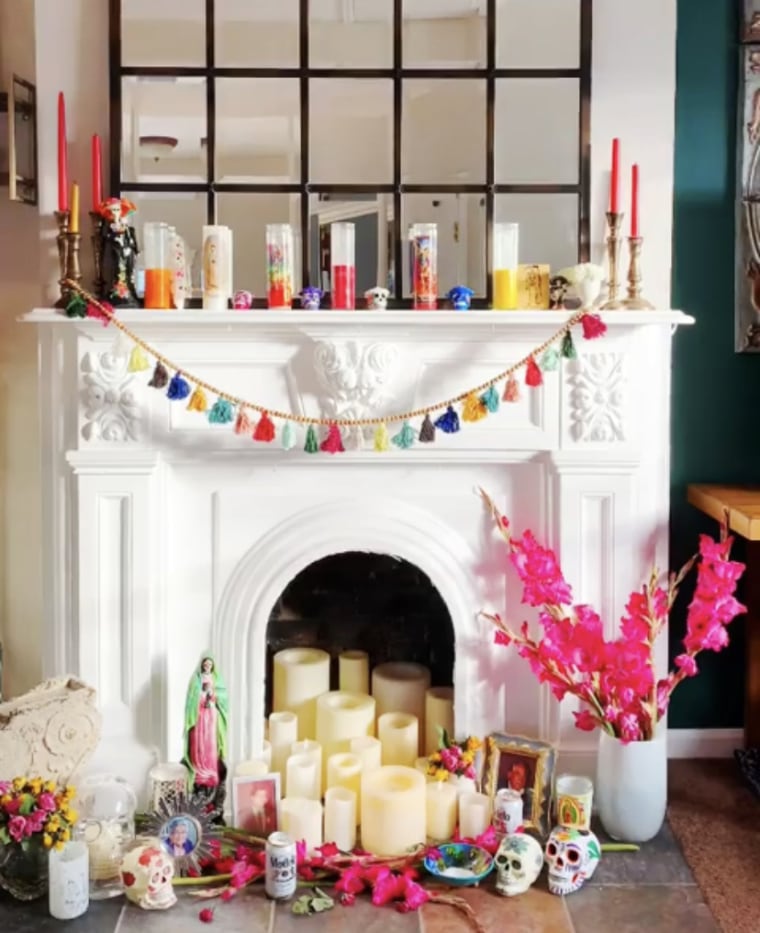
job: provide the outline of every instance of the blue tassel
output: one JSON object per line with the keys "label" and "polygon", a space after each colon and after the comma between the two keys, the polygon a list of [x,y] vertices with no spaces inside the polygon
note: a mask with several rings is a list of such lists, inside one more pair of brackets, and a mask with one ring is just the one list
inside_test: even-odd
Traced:
{"label": "blue tassel", "polygon": [[452,406],[449,406],[444,414],[443,414],[434,422],[435,426],[445,433],[449,434],[458,432],[460,429],[460,423],[458,415]]}
{"label": "blue tassel", "polygon": [[497,412],[499,408],[499,395],[494,386],[492,384],[485,393],[480,396],[480,401],[487,410],[491,413]]}
{"label": "blue tassel", "polygon": [[186,398],[190,395],[191,388],[189,384],[178,371],[172,378],[167,389],[167,397],[171,400],[181,400]]}
{"label": "blue tassel", "polygon": [[225,424],[234,421],[234,414],[232,406],[226,399],[218,398],[212,407],[208,414],[208,421],[213,424]]}

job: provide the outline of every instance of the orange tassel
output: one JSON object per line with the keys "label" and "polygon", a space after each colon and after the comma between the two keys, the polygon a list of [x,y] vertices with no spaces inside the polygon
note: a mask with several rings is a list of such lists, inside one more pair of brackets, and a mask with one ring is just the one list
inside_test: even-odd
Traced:
{"label": "orange tassel", "polygon": [[234,428],[235,435],[246,435],[250,433],[252,429],[252,424],[244,409],[241,408],[238,414]]}
{"label": "orange tassel", "polygon": [[513,374],[510,374],[507,381],[502,398],[503,401],[508,402],[516,402],[520,400],[520,394],[519,385]]}

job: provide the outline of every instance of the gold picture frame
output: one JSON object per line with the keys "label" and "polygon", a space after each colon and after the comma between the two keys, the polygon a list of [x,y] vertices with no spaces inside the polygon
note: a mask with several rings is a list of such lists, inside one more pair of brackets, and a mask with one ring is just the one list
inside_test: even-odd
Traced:
{"label": "gold picture frame", "polygon": [[484,787],[492,799],[501,788],[510,788],[523,795],[523,823],[525,828],[533,830],[546,837],[551,829],[552,793],[556,754],[553,745],[523,736],[503,733],[493,733],[486,738],[486,759]]}

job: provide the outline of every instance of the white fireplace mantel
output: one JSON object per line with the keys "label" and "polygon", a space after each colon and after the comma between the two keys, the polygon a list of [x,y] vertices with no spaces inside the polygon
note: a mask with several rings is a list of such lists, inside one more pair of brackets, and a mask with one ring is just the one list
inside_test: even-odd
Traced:
{"label": "white fireplace mantel", "polygon": [[[211,646],[228,684],[231,703],[230,757],[246,756],[262,738],[266,625],[275,601],[294,574],[321,557],[347,550],[380,551],[409,559],[429,575],[449,607],[454,629],[457,733],[515,730],[559,743],[565,761],[591,768],[596,737],[574,730],[571,703],[555,704],[513,652],[495,648],[477,610],[491,607],[518,621],[528,615],[475,492],[479,485],[488,490],[519,530],[528,527],[557,550],[577,600],[595,604],[613,634],[629,591],[639,586],[653,562],[667,567],[671,337],[677,326],[693,320],[677,311],[603,313],[609,333],[589,342],[574,328],[578,360],[564,360],[539,389],[522,388],[522,399],[450,436],[438,432],[435,444],[379,453],[367,449],[309,456],[300,445],[292,451],[240,437],[147,386],[149,374],[126,371],[131,342],[115,341],[114,328],[40,308],[23,319],[38,326],[43,444],[45,675],[72,672],[97,687],[104,714],[105,747],[137,781],[138,747],[175,760],[181,752],[185,687],[202,651]],[[423,408],[487,381],[545,341],[567,321],[566,312],[153,312],[124,310],[118,318],[185,372],[236,396],[297,415],[359,418]]]}

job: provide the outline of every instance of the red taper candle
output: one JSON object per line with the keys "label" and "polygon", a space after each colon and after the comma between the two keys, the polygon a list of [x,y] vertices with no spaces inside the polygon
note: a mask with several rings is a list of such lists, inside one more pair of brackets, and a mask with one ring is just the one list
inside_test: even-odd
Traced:
{"label": "red taper candle", "polygon": [[630,236],[636,239],[639,235],[639,168],[638,164],[633,164],[631,170],[631,223]]}
{"label": "red taper candle", "polygon": [[65,103],[63,93],[59,91],[58,100],[58,142],[57,157],[58,179],[58,210],[63,213],[69,209],[69,189],[66,134]]}
{"label": "red taper candle", "polygon": [[619,213],[620,187],[620,142],[619,138],[613,138],[612,143],[612,158],[611,169],[610,192],[610,204],[609,209],[611,213]]}
{"label": "red taper candle", "polygon": [[92,180],[92,211],[96,213],[103,199],[102,188],[102,170],[101,141],[98,134],[93,134],[91,144]]}

